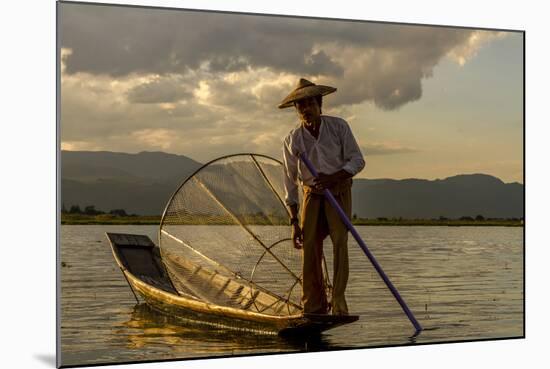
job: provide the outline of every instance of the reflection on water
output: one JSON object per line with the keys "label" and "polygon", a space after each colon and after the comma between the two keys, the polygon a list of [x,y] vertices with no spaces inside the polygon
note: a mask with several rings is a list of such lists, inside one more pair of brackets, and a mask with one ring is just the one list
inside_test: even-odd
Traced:
{"label": "reflection on water", "polygon": [[[360,321],[336,328],[316,337],[290,339],[224,330],[194,324],[157,313],[144,304],[137,304],[112,255],[105,232],[122,232],[148,235],[155,241],[159,229],[155,226],[62,226],[61,245],[61,337],[62,365],[68,365],[142,361],[264,353],[317,351],[349,348],[523,336],[523,229],[500,227],[358,227],[359,232],[419,321],[425,329],[418,337],[410,337],[415,331],[399,306],[357,245],[350,240],[350,278],[346,294],[351,313],[360,315]],[[331,271],[331,248],[328,242],[325,251]]]}
{"label": "reflection on water", "polygon": [[[130,320],[122,324],[134,333],[127,335],[129,349],[141,348],[156,344],[163,343],[172,349],[174,353],[178,354],[178,349],[185,345],[193,345],[193,342],[198,342],[200,346],[205,348],[200,352],[211,356],[227,355],[228,351],[233,355],[237,350],[241,353],[254,347],[254,352],[269,352],[275,348],[279,351],[296,352],[327,350],[330,343],[321,335],[315,335],[306,337],[284,338],[274,335],[261,335],[249,334],[233,330],[221,329],[190,322],[187,320],[162,314],[152,309],[144,303],[134,305]],[[120,330],[119,334],[124,334],[126,330]]]}

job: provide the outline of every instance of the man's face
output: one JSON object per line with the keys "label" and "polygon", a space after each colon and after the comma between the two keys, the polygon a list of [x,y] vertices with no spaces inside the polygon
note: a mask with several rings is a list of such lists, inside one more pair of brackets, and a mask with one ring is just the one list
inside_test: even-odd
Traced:
{"label": "man's face", "polygon": [[316,97],[310,97],[299,100],[295,102],[295,107],[298,115],[301,121],[311,123],[317,122],[320,117],[321,111],[318,103]]}

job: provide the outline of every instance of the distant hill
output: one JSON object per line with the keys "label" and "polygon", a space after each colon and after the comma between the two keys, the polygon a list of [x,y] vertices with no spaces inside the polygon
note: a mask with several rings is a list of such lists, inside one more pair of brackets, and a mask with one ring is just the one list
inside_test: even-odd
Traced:
{"label": "distant hill", "polygon": [[65,206],[78,205],[82,206],[93,205],[98,209],[105,211],[113,209],[124,209],[129,213],[134,213],[142,215],[156,215],[161,214],[168,199],[180,183],[202,165],[186,156],[170,154],[159,152],[142,152],[135,154],[108,152],[62,151],[61,156],[61,197]]}
{"label": "distant hill", "polygon": [[62,178],[77,180],[114,179],[128,181],[139,179],[156,182],[175,181],[195,170],[203,164],[182,155],[169,154],[162,152],[142,152],[134,154],[100,151],[95,152],[85,151],[63,151],[62,152]]}
{"label": "distant hill", "polygon": [[504,183],[498,178],[483,174],[472,174],[470,175],[459,175],[440,180],[407,179],[403,180],[381,179],[374,180],[358,179],[354,180],[353,192],[353,212],[363,218],[385,217],[390,218],[437,218],[441,216],[449,218],[458,218],[464,216],[474,217],[479,215],[496,218],[523,218],[523,196],[524,186],[519,183]]}
{"label": "distant hill", "polygon": [[[62,151],[61,164],[62,188],[61,193],[62,201],[68,209],[72,205],[78,205],[82,208],[88,205],[93,205],[99,210],[125,209],[127,213],[134,213],[142,215],[160,215],[169,199],[180,183],[202,165],[186,156],[155,152],[143,152],[136,154],[105,152]],[[451,218],[482,215],[486,217],[501,218],[523,218],[523,197],[524,185],[517,183],[504,183],[498,178],[484,174],[456,175],[439,180],[407,179],[403,180],[383,179],[354,179],[353,192],[353,213],[362,218],[437,218],[441,216]],[[235,183],[228,187],[241,185]]]}

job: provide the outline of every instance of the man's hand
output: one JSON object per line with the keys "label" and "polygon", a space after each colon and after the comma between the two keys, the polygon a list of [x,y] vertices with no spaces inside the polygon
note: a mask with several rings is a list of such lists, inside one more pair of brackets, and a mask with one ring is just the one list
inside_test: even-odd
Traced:
{"label": "man's hand", "polygon": [[297,249],[302,249],[303,245],[303,238],[302,231],[298,223],[294,223],[292,227],[292,231],[291,236],[293,243],[294,247]]}
{"label": "man's hand", "polygon": [[291,223],[292,228],[291,237],[293,244],[296,249],[301,249],[303,246],[303,238],[302,231],[299,224],[298,219],[298,204],[294,204],[289,207],[289,213],[293,221]]}
{"label": "man's hand", "polygon": [[314,185],[315,189],[319,190],[323,190],[327,188],[329,188],[333,186],[337,183],[338,179],[338,177],[335,172],[335,174],[330,174],[330,175],[322,173],[318,173],[318,177],[314,179]]}
{"label": "man's hand", "polygon": [[314,179],[314,185],[315,189],[319,190],[323,190],[327,188],[330,188],[337,184],[338,182],[348,178],[352,177],[352,174],[343,169],[329,175],[323,173],[319,173],[317,178]]}

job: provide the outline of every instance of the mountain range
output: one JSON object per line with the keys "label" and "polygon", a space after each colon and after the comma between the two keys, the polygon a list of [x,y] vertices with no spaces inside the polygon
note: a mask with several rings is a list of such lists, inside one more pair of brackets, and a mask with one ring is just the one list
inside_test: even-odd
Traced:
{"label": "mountain range", "polygon": [[[82,208],[92,204],[98,210],[124,209],[128,213],[144,215],[160,215],[170,197],[183,181],[204,164],[184,156],[159,152],[142,152],[135,154],[108,152],[67,151],[63,150],[61,154],[61,200],[66,209],[73,205],[78,205]],[[443,179],[430,180],[418,179],[367,179],[355,178],[352,189],[353,199],[353,214],[361,218],[375,218],[379,217],[412,219],[453,218],[482,215],[487,218],[523,218],[524,186],[518,182],[506,183],[495,177],[484,174],[461,174]]]}

